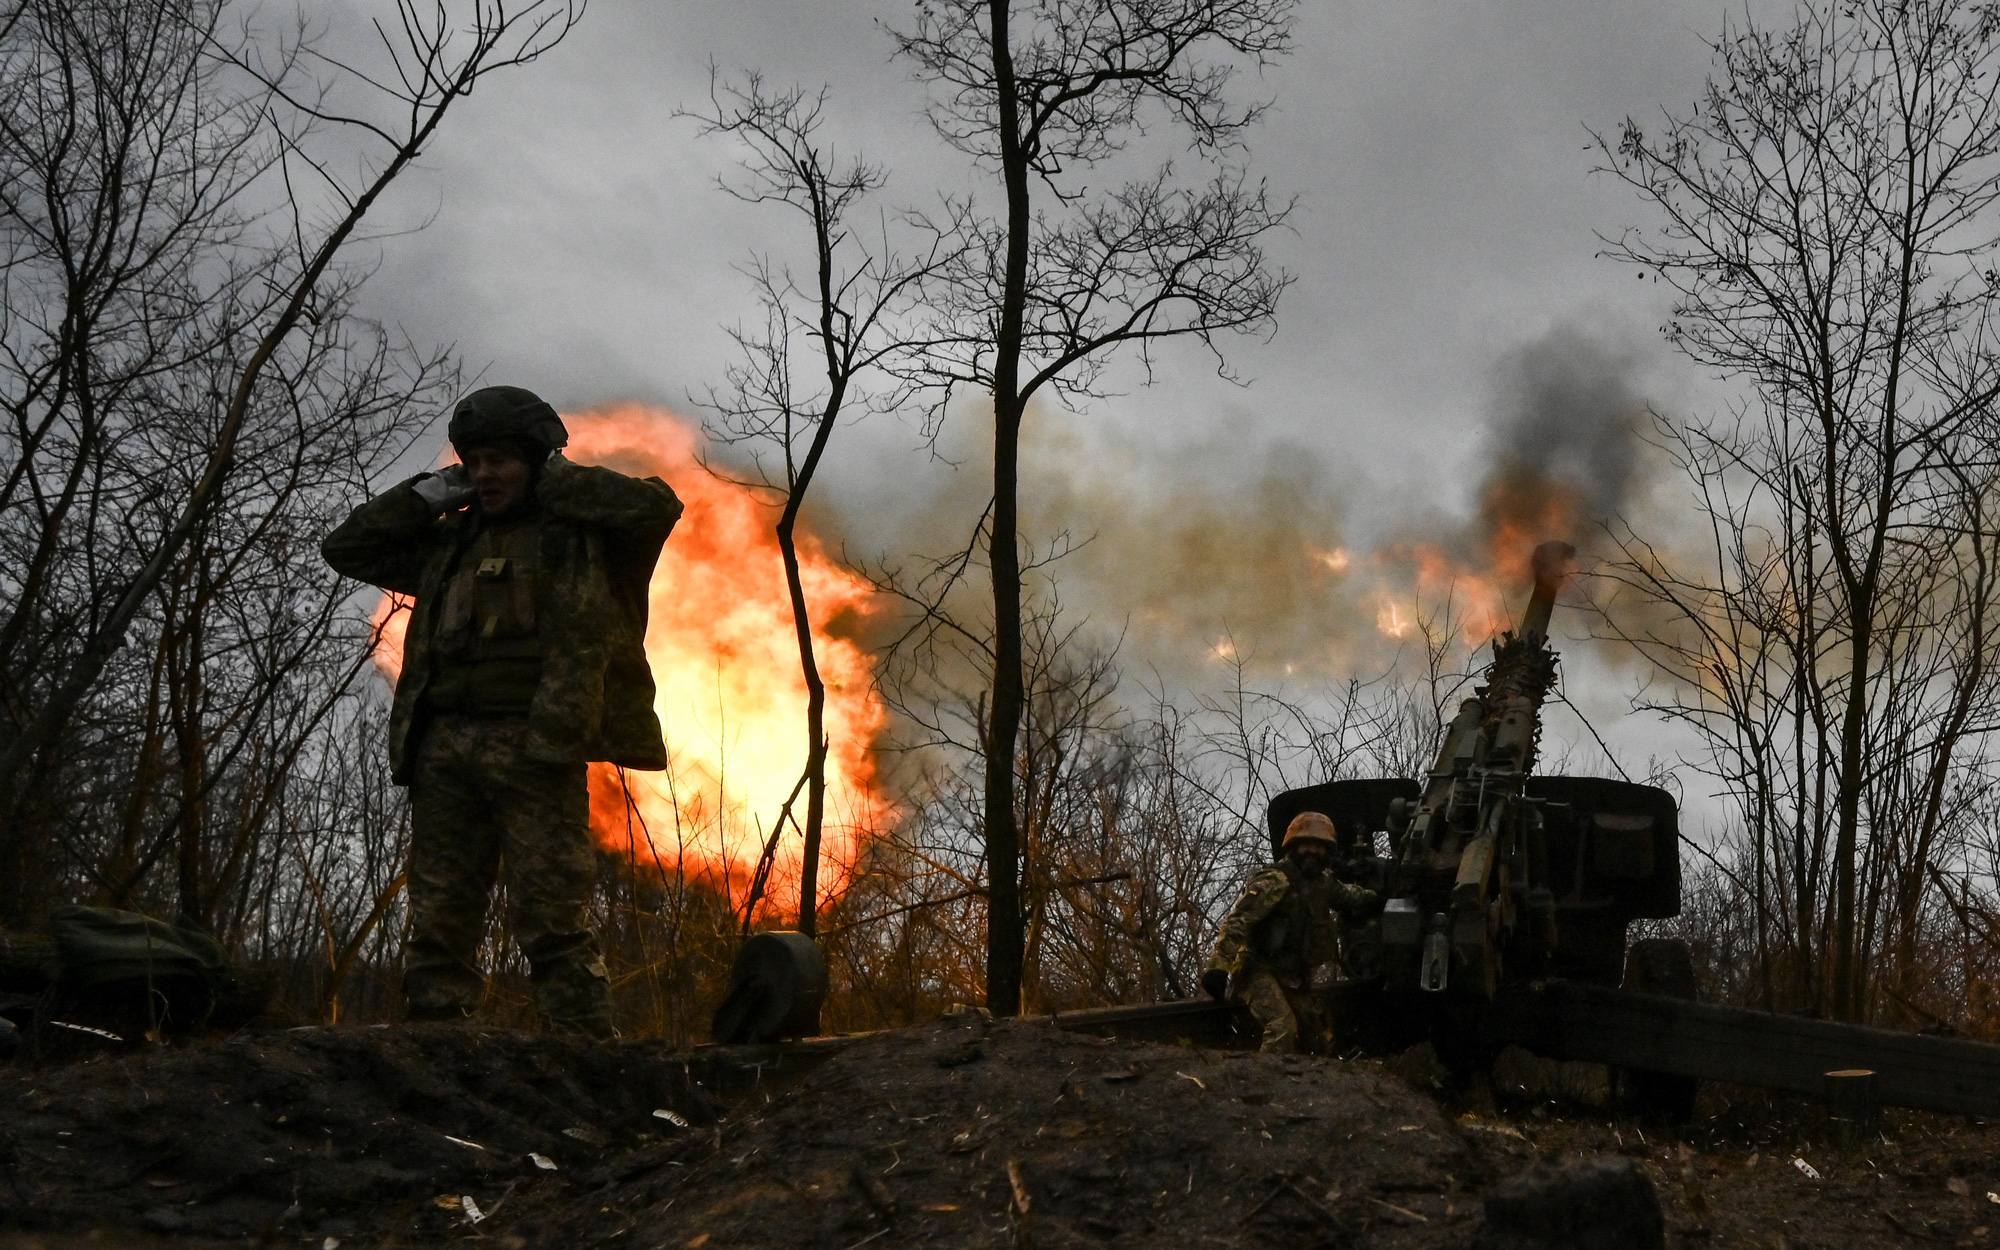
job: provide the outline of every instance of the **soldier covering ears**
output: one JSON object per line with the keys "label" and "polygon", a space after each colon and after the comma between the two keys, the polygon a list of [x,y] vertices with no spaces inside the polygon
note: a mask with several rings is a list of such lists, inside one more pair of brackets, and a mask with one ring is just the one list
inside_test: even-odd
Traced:
{"label": "soldier covering ears", "polygon": [[1317,995],[1330,987],[1338,969],[1338,929],[1334,906],[1362,906],[1375,900],[1375,892],[1339,881],[1327,871],[1336,843],[1335,825],[1325,814],[1305,811],[1289,822],[1278,863],[1253,875],[1222,925],[1202,986],[1213,998],[1245,1001],[1263,1029],[1262,1050],[1281,1052],[1321,1049],[1331,1042],[1331,1032]]}
{"label": "soldier covering ears", "polygon": [[393,779],[411,789],[413,813],[408,883],[412,916],[403,974],[408,1019],[462,1020],[478,1007],[485,986],[477,955],[493,884],[505,874],[509,928],[529,963],[536,1004],[550,1026],[600,1039],[614,1036],[607,974],[584,910],[596,871],[588,822],[587,761],[655,771],[667,765],[644,643],[651,572],[683,506],[665,482],[572,463],[560,453],[568,434],[555,410],[529,390],[488,386],[461,399],[447,431],[462,464],[410,479],[358,507],[321,545],[327,562],[342,573],[414,599],[391,713],[389,746]]}

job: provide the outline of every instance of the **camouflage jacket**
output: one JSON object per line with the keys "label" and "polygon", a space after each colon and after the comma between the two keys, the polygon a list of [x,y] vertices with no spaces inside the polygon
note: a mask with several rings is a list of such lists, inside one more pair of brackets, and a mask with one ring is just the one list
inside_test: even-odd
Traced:
{"label": "camouflage jacket", "polygon": [[1311,877],[1288,857],[1252,875],[1222,925],[1209,966],[1237,977],[1259,968],[1267,969],[1294,989],[1303,984],[1313,968],[1339,960],[1338,927],[1334,906],[1358,901],[1363,892],[1324,872]]}
{"label": "camouflage jacket", "polygon": [[[552,762],[607,761],[638,770],[663,770],[668,760],[653,702],[655,687],[644,650],[651,573],[665,541],[684,508],[671,489],[658,478],[635,479],[605,468],[578,465],[556,453],[543,468],[535,496],[542,538],[535,598],[544,651],[542,674],[528,713],[531,755]],[[322,544],[322,555],[338,572],[415,599],[391,713],[390,752],[393,780],[406,786],[413,771],[413,734],[426,685],[433,675],[440,600],[460,555],[479,531],[476,507],[438,517],[413,489],[414,478],[359,506]]]}

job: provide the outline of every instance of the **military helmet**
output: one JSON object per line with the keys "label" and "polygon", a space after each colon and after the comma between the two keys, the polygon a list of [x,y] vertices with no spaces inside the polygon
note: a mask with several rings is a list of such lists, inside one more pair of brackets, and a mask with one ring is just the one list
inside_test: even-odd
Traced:
{"label": "military helmet", "polygon": [[1336,827],[1329,817],[1319,812],[1307,811],[1295,816],[1287,827],[1282,844],[1283,849],[1288,850],[1297,842],[1320,842],[1330,851],[1337,845]]}
{"label": "military helmet", "polygon": [[567,431],[555,409],[530,390],[508,386],[494,386],[479,389],[458,400],[448,426],[448,439],[462,456],[468,447],[498,443],[513,445],[538,453],[536,461],[568,443]]}

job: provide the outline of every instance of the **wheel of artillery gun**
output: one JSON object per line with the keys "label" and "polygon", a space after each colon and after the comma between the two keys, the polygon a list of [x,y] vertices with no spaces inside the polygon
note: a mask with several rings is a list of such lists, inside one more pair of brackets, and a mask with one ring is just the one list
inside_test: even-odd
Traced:
{"label": "wheel of artillery gun", "polygon": [[1486,1037],[1479,1025],[1476,1011],[1447,1010],[1431,1028],[1429,1039],[1439,1064],[1444,1069],[1448,1091],[1455,1096],[1463,1096],[1478,1087],[1489,1083],[1500,1049]]}
{"label": "wheel of artillery gun", "polygon": [[[1643,939],[1632,944],[1626,957],[1623,989],[1689,1000],[1696,998],[1696,983],[1689,946],[1679,939]],[[1612,1070],[1613,1086],[1619,1103],[1635,1114],[1676,1124],[1688,1122],[1694,1114],[1697,1089],[1697,1078],[1652,1071],[1620,1068]]]}

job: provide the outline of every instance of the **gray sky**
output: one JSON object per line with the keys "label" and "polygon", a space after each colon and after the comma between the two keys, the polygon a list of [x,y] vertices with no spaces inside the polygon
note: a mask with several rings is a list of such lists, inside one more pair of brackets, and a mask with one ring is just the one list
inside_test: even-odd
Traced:
{"label": "gray sky", "polygon": [[[1412,435],[1434,450],[1477,416],[1487,372],[1498,355],[1556,322],[1583,319],[1643,336],[1660,320],[1655,292],[1595,258],[1593,230],[1613,231],[1638,214],[1629,193],[1588,173],[1587,132],[1691,100],[1708,65],[1700,34],[1714,27],[1721,6],[1652,0],[1364,5],[1313,0],[1301,7],[1296,52],[1262,84],[1277,104],[1252,146],[1256,169],[1301,198],[1296,235],[1276,244],[1280,261],[1298,275],[1272,344],[1240,344],[1234,353],[1252,388],[1202,383],[1199,360],[1170,385],[1092,413],[1191,434],[1222,420],[1338,444],[1373,464],[1407,460]],[[703,100],[709,65],[761,68],[773,81],[831,85],[835,102],[829,133],[889,166],[901,199],[928,200],[939,169],[957,183],[963,162],[939,149],[918,114],[923,97],[877,23],[903,19],[902,3],[595,0],[580,28],[543,63],[494,79],[463,107],[390,208],[407,220],[435,211],[428,230],[391,243],[370,299],[375,311],[420,335],[457,341],[470,362],[541,387],[566,406],[627,397],[671,403],[716,377],[724,348],[715,325],[748,305],[743,281],[730,268],[750,251],[791,241],[776,215],[747,211],[712,187],[729,154],[672,113]]]}
{"label": "gray sky", "polygon": [[[1646,218],[1628,189],[1595,176],[1587,131],[1685,108],[1699,90],[1723,7],[1710,0],[1506,0],[1372,4],[1309,0],[1300,9],[1296,54],[1248,88],[1276,98],[1268,123],[1251,139],[1253,169],[1301,199],[1293,233],[1275,242],[1275,259],[1296,274],[1273,341],[1232,343],[1231,361],[1251,385],[1229,386],[1197,354],[1171,357],[1158,385],[1043,421],[1044,465],[1063,467],[1044,517],[1091,532],[1095,502],[1144,514],[1140,531],[1192,509],[1223,527],[1275,508],[1336,543],[1368,545],[1412,527],[1447,525],[1471,507],[1503,362],[1554,333],[1593,338],[1625,360],[1634,391],[1667,410],[1698,402],[1699,385],[1658,341],[1662,289],[1595,257],[1597,237]],[[720,382],[731,351],[717,326],[752,311],[747,282],[731,268],[756,249],[787,251],[798,241],[793,221],[735,203],[712,185],[730,153],[673,112],[704,100],[710,63],[833,90],[828,136],[890,167],[892,200],[918,203],[969,178],[963,160],[938,146],[919,114],[923,97],[878,24],[905,19],[905,3],[594,0],[581,27],[543,63],[489,81],[448,124],[419,171],[398,188],[386,221],[430,226],[386,243],[364,310],[426,341],[453,342],[486,380],[531,386],[567,410],[627,398],[688,411],[687,395]],[[913,424],[877,417],[837,439],[827,483],[843,535],[864,550],[890,547],[937,497],[969,493],[917,444]],[[1147,610],[1121,587],[1080,587],[1082,603],[1114,620]],[[1246,643],[1285,656],[1301,635],[1276,628]],[[947,436],[971,455],[977,430]]]}

